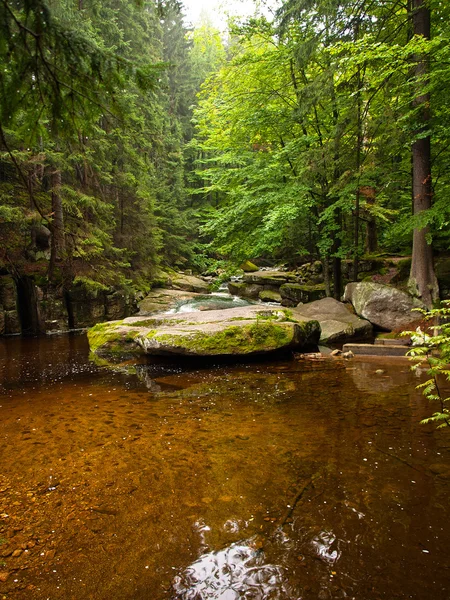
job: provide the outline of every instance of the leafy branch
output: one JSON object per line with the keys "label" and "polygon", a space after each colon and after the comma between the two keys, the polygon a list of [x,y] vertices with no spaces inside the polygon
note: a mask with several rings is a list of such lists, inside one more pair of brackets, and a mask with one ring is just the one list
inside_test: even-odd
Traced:
{"label": "leafy branch", "polygon": [[430,402],[438,402],[439,408],[431,417],[423,419],[421,423],[436,423],[438,428],[450,427],[450,397],[444,394],[441,384],[442,378],[450,382],[450,299],[442,302],[441,307],[427,311],[420,309],[415,309],[423,314],[426,322],[434,323],[427,328],[432,335],[425,333],[418,327],[415,332],[403,332],[403,335],[410,335],[415,346],[407,353],[415,362],[412,369],[416,370],[425,365],[430,378],[416,387],[423,390],[423,394]]}

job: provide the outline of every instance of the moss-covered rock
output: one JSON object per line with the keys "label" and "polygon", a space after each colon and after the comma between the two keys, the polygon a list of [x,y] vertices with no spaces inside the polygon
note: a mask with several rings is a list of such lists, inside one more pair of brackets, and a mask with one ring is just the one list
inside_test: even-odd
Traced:
{"label": "moss-covered rock", "polygon": [[264,302],[274,302],[281,303],[282,299],[280,294],[276,291],[270,290],[263,290],[259,292],[259,299]]}
{"label": "moss-covered rock", "polygon": [[95,353],[108,355],[109,354],[141,354],[141,348],[135,341],[136,334],[141,330],[122,327],[124,321],[114,321],[97,324],[88,331],[88,339],[91,351]]}
{"label": "moss-covered rock", "polygon": [[278,271],[256,271],[258,272],[244,274],[243,279],[244,283],[255,284],[265,286],[269,285],[273,286],[278,287],[285,283],[290,282],[294,282],[298,279],[295,273]]}
{"label": "moss-covered rock", "polygon": [[91,351],[105,355],[139,353],[166,355],[175,354],[189,356],[235,356],[265,353],[285,349],[300,349],[316,345],[320,336],[320,327],[317,321],[293,318],[287,311],[250,306],[216,311],[168,315],[161,319],[144,319],[140,317],[131,317],[123,320],[98,325],[89,330],[88,335]]}
{"label": "moss-covered rock", "polygon": [[326,297],[325,284],[307,285],[291,283],[287,283],[280,287],[280,294],[282,298],[282,304],[285,306],[295,306],[300,303],[307,303]]}
{"label": "moss-covered rock", "polygon": [[243,262],[240,267],[243,271],[248,273],[252,272],[256,272],[259,271],[259,267],[255,265],[255,264],[248,260],[247,260]]}

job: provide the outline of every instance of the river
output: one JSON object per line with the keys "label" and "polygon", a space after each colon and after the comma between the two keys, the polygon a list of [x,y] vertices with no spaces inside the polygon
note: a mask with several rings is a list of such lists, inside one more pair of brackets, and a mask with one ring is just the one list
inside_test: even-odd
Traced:
{"label": "river", "polygon": [[299,360],[256,361],[248,364],[156,363],[138,365],[138,374],[99,367],[89,360],[86,336],[68,335],[34,339],[0,339],[0,598],[7,600],[308,600],[449,599],[450,590],[449,546],[450,434],[418,423],[432,411],[416,387],[419,380],[405,359]]}

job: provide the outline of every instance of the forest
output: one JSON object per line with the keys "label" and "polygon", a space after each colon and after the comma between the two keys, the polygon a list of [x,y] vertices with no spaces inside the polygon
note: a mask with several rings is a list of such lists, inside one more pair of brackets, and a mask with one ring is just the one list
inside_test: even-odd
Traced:
{"label": "forest", "polygon": [[450,192],[449,162],[450,112],[446,103],[450,86],[450,6],[443,0],[285,0],[272,8],[273,20],[263,16],[256,3],[253,18],[230,20],[226,36],[206,20],[188,28],[183,17],[183,3],[176,0],[0,0],[0,273],[63,294],[77,286],[90,290],[149,289],[162,268],[204,273],[233,272],[244,260],[261,258],[296,266],[315,259],[322,262],[327,293],[339,299],[342,292],[342,261],[351,260],[353,280],[358,280],[360,260],[375,255],[412,256],[409,289],[429,306],[439,298],[433,258],[445,255],[449,244]]}

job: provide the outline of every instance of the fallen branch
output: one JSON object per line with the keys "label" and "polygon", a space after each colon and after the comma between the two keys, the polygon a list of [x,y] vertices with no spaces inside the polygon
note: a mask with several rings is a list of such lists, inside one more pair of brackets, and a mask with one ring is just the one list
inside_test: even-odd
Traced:
{"label": "fallen branch", "polygon": [[376,450],[377,450],[382,453],[395,459],[413,469],[422,474],[429,476],[424,470],[417,467],[405,460],[398,456],[383,450],[377,446],[374,446]]}
{"label": "fallen branch", "polygon": [[320,477],[320,473],[316,473],[304,484],[289,505],[282,518],[277,528],[278,530],[283,528],[287,521],[292,515],[298,503],[302,498],[305,493],[310,487],[314,485],[314,481]]}

